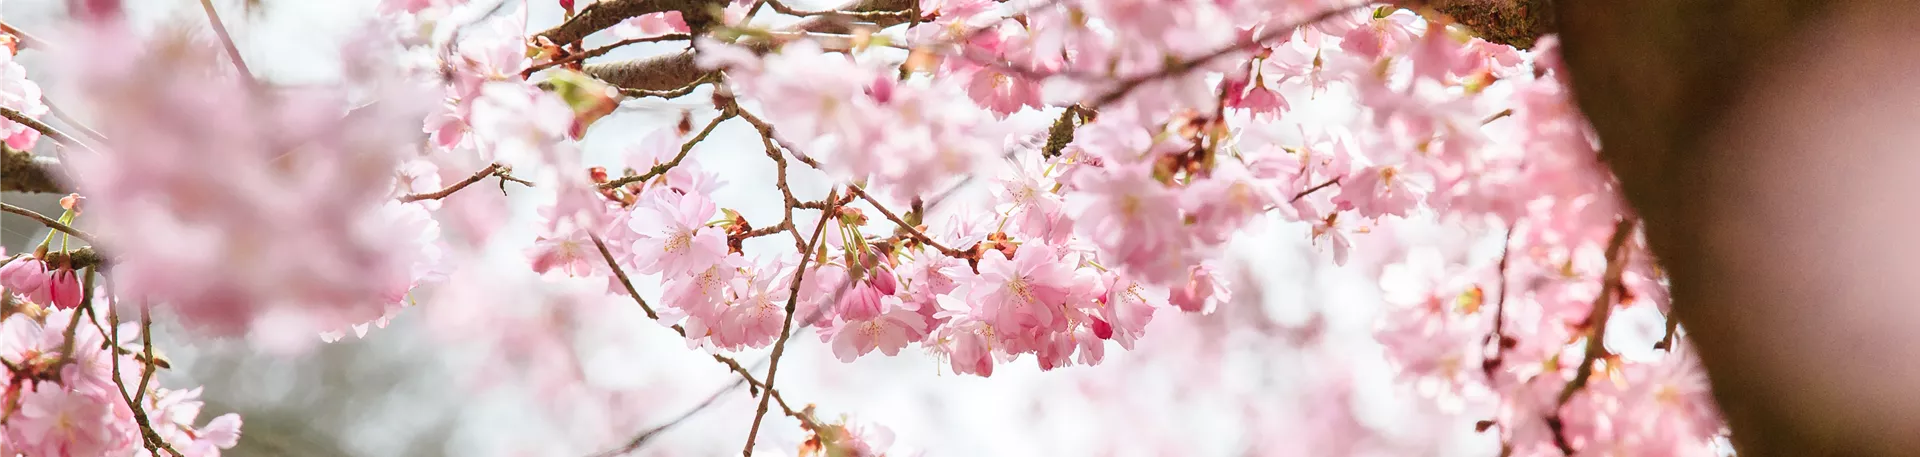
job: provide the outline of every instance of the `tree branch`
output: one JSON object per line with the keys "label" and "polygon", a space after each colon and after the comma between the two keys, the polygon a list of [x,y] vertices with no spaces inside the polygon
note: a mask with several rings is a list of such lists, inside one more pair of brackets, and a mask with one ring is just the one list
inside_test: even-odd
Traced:
{"label": "tree branch", "polygon": [[623,177],[613,180],[601,185],[601,189],[614,189],[638,182],[644,182],[661,175],[678,166],[696,145],[702,141],[722,122],[737,115],[734,110],[723,107],[722,113],[711,121],[697,134],[682,145],[677,155],[669,162],[655,165],[647,172],[640,175]]}
{"label": "tree branch", "polygon": [[0,117],[22,124],[39,132],[60,144],[88,149],[86,145],[79,142],[72,136],[58,130],[49,125],[27,116],[23,113],[6,107],[0,107]]}
{"label": "tree branch", "polygon": [[[833,216],[833,210],[827,209],[821,216],[807,248],[801,251],[801,257],[798,262],[785,310],[786,314],[780,337],[774,344],[770,358],[770,363],[766,379],[767,392],[762,396],[754,417],[743,453],[747,457],[751,457],[758,430],[768,407],[768,401],[773,395],[773,386],[785,344],[791,336],[794,317],[797,311],[797,301],[806,271],[806,265],[813,256],[809,255],[818,245],[827,223]],[[836,194],[830,190],[826,201],[831,202],[837,201]]]}
{"label": "tree branch", "polygon": [[224,46],[229,58],[243,79],[250,83],[256,82],[252,73],[245,62],[235,43],[217,12],[211,0],[201,0],[200,2],[210,22],[212,28]]}
{"label": "tree branch", "polygon": [[[689,86],[713,73],[700,69],[694,62],[694,51],[690,50],[674,54],[617,62],[590,64],[583,67],[582,72],[621,88],[649,91],[670,91]],[[835,11],[852,14],[880,11],[897,11],[909,9],[913,0],[857,0],[835,7]],[[783,31],[796,31],[844,34],[850,31],[845,22],[826,16],[814,16],[800,21]],[[906,22],[905,15],[873,18],[872,25],[882,28]],[[558,43],[564,42],[554,37],[566,38],[571,35],[550,35],[569,25],[564,24],[541,34]],[[597,4],[588,10],[607,4],[638,3],[645,1],[616,0]],[[615,20],[600,28],[609,27],[620,20]],[[681,2],[690,0],[675,0]]]}
{"label": "tree branch", "polygon": [[48,227],[75,237],[92,244],[97,244],[94,238],[89,234],[41,214],[15,205],[0,202],[0,211],[16,214],[30,218]]}
{"label": "tree branch", "polygon": [[560,45],[576,42],[595,32],[609,28],[627,19],[654,13],[680,11],[683,19],[691,26],[706,17],[705,6],[723,6],[722,2],[711,0],[603,0],[588,6],[566,21],[535,35]]}
{"label": "tree branch", "polygon": [[1428,5],[1473,31],[1478,36],[1490,42],[1512,46],[1523,50],[1531,48],[1538,38],[1556,31],[1553,9],[1554,0],[1437,0]]}
{"label": "tree branch", "polygon": [[511,176],[511,167],[497,163],[493,163],[464,179],[438,191],[427,193],[406,195],[398,198],[399,201],[404,203],[425,200],[438,200],[449,196],[475,183],[491,176],[498,176],[502,181],[502,187],[504,191],[504,182],[510,181],[533,187],[533,183]]}
{"label": "tree branch", "polygon": [[0,143],[0,191],[38,193],[61,193],[65,192],[60,185],[57,170],[61,163],[51,158],[36,157],[31,152],[15,150]]}
{"label": "tree branch", "polygon": [[1620,220],[1606,248],[1607,265],[1602,277],[1602,288],[1595,298],[1586,323],[1586,344],[1582,361],[1576,369],[1574,376],[1559,393],[1554,411],[1548,422],[1553,433],[1556,446],[1565,454],[1572,455],[1574,451],[1562,432],[1562,422],[1559,416],[1559,408],[1564,406],[1580,388],[1584,388],[1592,376],[1593,366],[1597,360],[1605,356],[1604,337],[1614,302],[1623,290],[1620,279],[1627,263],[1626,242],[1630,237],[1637,221],[1631,217]]}
{"label": "tree branch", "polygon": [[972,258],[961,251],[946,247],[938,243],[916,227],[908,223],[887,208],[857,185],[850,184],[846,187],[854,194],[868,202],[901,229],[922,243],[950,257],[965,259]]}

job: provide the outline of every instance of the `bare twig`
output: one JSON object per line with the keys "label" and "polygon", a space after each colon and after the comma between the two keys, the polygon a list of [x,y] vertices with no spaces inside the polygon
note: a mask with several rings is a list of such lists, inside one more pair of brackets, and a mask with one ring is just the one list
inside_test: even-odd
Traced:
{"label": "bare twig", "polygon": [[1654,345],[1654,349],[1672,351],[1674,348],[1674,343],[1679,324],[1678,318],[1670,311],[1666,317],[1666,322],[1663,337]]}
{"label": "bare twig", "polygon": [[2,202],[0,202],[0,211],[3,211],[20,215],[33,219],[48,227],[80,239],[91,244],[96,240],[89,234],[41,214],[24,208]]}
{"label": "bare twig", "polygon": [[1504,303],[1508,293],[1508,270],[1513,238],[1517,224],[1512,224],[1507,228],[1502,247],[1502,252],[1497,271],[1499,292],[1495,297],[1494,329],[1487,337],[1494,345],[1493,355],[1482,363],[1483,371],[1490,383],[1494,376],[1494,372],[1502,365],[1507,338],[1504,334]]}
{"label": "bare twig", "polygon": [[510,181],[533,187],[533,183],[511,176],[511,167],[500,163],[493,163],[464,179],[440,190],[428,193],[406,195],[398,198],[400,202],[413,202],[423,200],[436,200],[448,197],[457,192],[490,176],[498,176],[503,182]]}
{"label": "bare twig", "polygon": [[72,136],[58,130],[49,125],[27,116],[23,113],[6,107],[0,107],[0,116],[8,120],[19,123],[33,129],[50,138],[62,145],[77,147],[89,150],[92,150],[84,144],[79,142]]}
{"label": "bare twig", "polygon": [[934,240],[916,227],[909,224],[879,202],[858,185],[849,184],[847,188],[854,194],[867,201],[902,230],[909,234],[919,241],[947,256],[964,259],[969,258],[966,254],[958,250],[945,247]]}
{"label": "bare twig", "polygon": [[1336,185],[1340,182],[1340,177],[1336,177],[1327,181],[1303,190],[1295,194],[1289,201],[1289,203],[1295,202],[1319,190]]}
{"label": "bare twig", "polygon": [[[770,363],[766,379],[766,392],[762,396],[754,417],[743,453],[747,457],[751,457],[759,428],[768,407],[768,402],[772,395],[774,383],[786,343],[791,336],[793,323],[797,308],[799,293],[806,271],[806,265],[813,256],[808,254],[818,245],[827,223],[833,216],[833,210],[827,209],[821,216],[807,248],[801,251],[801,256],[797,266],[785,310],[786,314],[780,337],[774,344],[770,358]],[[832,202],[837,200],[835,192],[829,191],[827,201]]]}
{"label": "bare twig", "polygon": [[[709,356],[739,375],[754,389],[767,392],[779,405],[785,414],[800,420],[805,427],[813,428],[818,425],[811,415],[791,408],[778,391],[756,379],[750,371],[733,359],[719,354],[709,353]],[[602,239],[596,234],[590,237],[619,282],[627,292],[651,319],[658,320],[658,315],[639,294],[630,279],[616,261]],[[676,324],[669,327],[684,338],[688,334],[682,325]]]}
{"label": "bare twig", "polygon": [[[1618,222],[1606,249],[1607,266],[1602,279],[1602,288],[1596,297],[1586,323],[1586,344],[1582,361],[1576,369],[1574,376],[1558,394],[1556,405],[1564,406],[1580,388],[1584,388],[1591,377],[1594,363],[1605,355],[1604,338],[1611,311],[1615,300],[1622,291],[1620,279],[1627,263],[1625,246],[1637,222],[1634,218],[1625,218]],[[1548,424],[1554,435],[1555,444],[1564,453],[1570,455],[1575,452],[1562,432],[1563,427],[1557,406],[1548,420]]]}
{"label": "bare twig", "polygon": [[1098,98],[1091,104],[1091,108],[1097,110],[1123,97],[1134,89],[1148,82],[1183,75],[1211,62],[1239,51],[1258,46],[1262,43],[1292,33],[1299,27],[1310,25],[1369,6],[1363,3],[1326,10],[1286,26],[1269,28],[1251,40],[1215,50],[1191,59],[1171,62],[1157,71],[1120,80],[1115,87]]}
{"label": "bare twig", "polygon": [[722,122],[735,116],[737,111],[723,107],[721,114],[708,123],[701,131],[682,145],[679,152],[673,159],[666,163],[656,165],[647,172],[640,175],[622,177],[601,185],[601,189],[614,189],[638,182],[643,182],[664,174],[680,164],[697,144],[702,141]]}
{"label": "bare twig", "polygon": [[591,457],[613,457],[627,454],[639,449],[657,435],[681,423],[714,404],[724,395],[746,383],[748,379],[742,378],[716,391],[699,404],[670,420],[641,432],[624,445],[618,448],[595,454]]}
{"label": "bare twig", "polygon": [[217,12],[211,0],[201,0],[200,2],[210,22],[211,27],[223,44],[230,59],[242,78],[251,83],[255,82],[254,77],[244,60],[235,43]]}

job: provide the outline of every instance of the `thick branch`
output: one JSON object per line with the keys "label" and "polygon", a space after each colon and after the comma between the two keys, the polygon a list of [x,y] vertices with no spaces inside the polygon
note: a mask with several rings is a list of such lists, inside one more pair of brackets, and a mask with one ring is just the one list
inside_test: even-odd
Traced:
{"label": "thick branch", "polygon": [[[689,86],[708,76],[709,72],[700,69],[694,62],[692,50],[679,53],[618,62],[591,64],[582,67],[584,73],[622,88],[652,91],[669,91]],[[822,33],[844,34],[849,32],[849,28],[841,16],[828,15],[808,17],[786,30]],[[909,0],[858,0],[833,8],[837,12],[860,13],[907,10],[914,3]],[[906,15],[881,15],[870,19],[875,26],[884,27],[907,22]],[[541,34],[558,43],[570,35],[550,35],[582,19],[576,15],[576,19]],[[601,3],[589,8],[588,13],[601,5],[608,5],[646,2],[633,0],[617,0]],[[625,18],[621,17],[600,28],[609,27]],[[677,3],[691,0],[676,0],[662,3]]]}
{"label": "thick branch", "polygon": [[591,4],[571,19],[536,35],[558,45],[579,41],[595,32],[609,28],[627,19],[654,13],[680,11],[684,20],[690,25],[705,17],[704,9],[708,6],[721,6],[720,2],[709,0],[608,0]]}
{"label": "thick branch", "polygon": [[1436,10],[1447,15],[1460,24],[1474,31],[1476,35],[1490,42],[1508,45],[1521,49],[1530,49],[1538,38],[1556,31],[1553,10],[1554,0],[1440,0],[1429,4]]}
{"label": "thick branch", "polygon": [[61,165],[56,159],[37,157],[26,151],[14,150],[0,143],[0,191],[39,193],[64,193],[59,184],[57,168]]}

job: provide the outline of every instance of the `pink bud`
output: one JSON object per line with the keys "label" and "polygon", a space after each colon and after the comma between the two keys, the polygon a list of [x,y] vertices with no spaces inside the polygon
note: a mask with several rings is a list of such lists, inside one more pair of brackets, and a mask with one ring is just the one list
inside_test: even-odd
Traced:
{"label": "pink bud", "polygon": [[73,309],[79,307],[83,292],[81,285],[74,270],[64,268],[54,272],[51,277],[50,285],[47,289],[49,293],[51,304],[55,307],[61,309]]}
{"label": "pink bud", "polygon": [[884,267],[877,267],[869,272],[868,284],[877,290],[883,295],[894,295],[897,291],[897,280],[892,272],[888,269]]}
{"label": "pink bud", "polygon": [[42,260],[28,257],[15,260],[0,268],[0,286],[30,297],[44,288],[47,283],[47,264]]}
{"label": "pink bud", "polygon": [[1105,340],[1111,339],[1114,333],[1111,325],[1098,317],[1091,317],[1091,327],[1096,337]]}
{"label": "pink bud", "polygon": [[893,93],[895,83],[895,79],[889,77],[885,72],[881,72],[867,89],[867,94],[874,99],[877,103],[885,104],[889,102]]}
{"label": "pink bud", "polygon": [[864,281],[849,287],[839,304],[841,317],[849,321],[863,321],[870,320],[881,314],[882,309],[881,292]]}

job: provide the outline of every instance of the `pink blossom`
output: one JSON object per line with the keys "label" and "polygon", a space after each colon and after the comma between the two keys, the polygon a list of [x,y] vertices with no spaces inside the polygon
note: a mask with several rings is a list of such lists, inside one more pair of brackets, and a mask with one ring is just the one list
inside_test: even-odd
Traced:
{"label": "pink blossom", "polygon": [[1042,244],[1029,244],[1020,247],[1011,260],[996,253],[986,254],[979,263],[980,273],[971,285],[971,301],[979,305],[973,313],[976,317],[1005,331],[1011,331],[1026,327],[1061,329],[1066,324],[1062,306],[1067,298],[1073,278],[1072,270],[1060,262],[1059,254],[1050,246]]}
{"label": "pink blossom", "polygon": [[612,30],[615,36],[623,40],[655,37],[675,33],[685,33],[690,30],[678,10],[644,15],[625,20],[614,26]]}
{"label": "pink blossom", "polygon": [[912,312],[898,308],[899,298],[887,296],[882,299],[891,310],[870,319],[845,321],[837,327],[826,330],[832,332],[832,347],[834,355],[844,362],[850,362],[876,349],[889,356],[895,355],[910,342],[918,341],[925,337],[927,330],[923,320]]}
{"label": "pink blossom", "polygon": [[633,260],[637,272],[644,274],[664,274],[670,277],[695,274],[720,261],[727,253],[724,235],[719,228],[708,227],[707,223],[714,218],[717,208],[713,202],[698,194],[683,195],[662,189],[656,189],[645,194],[627,222],[629,228],[640,236],[632,248]]}
{"label": "pink blossom", "polygon": [[33,302],[45,304],[50,303],[52,277],[48,270],[48,265],[45,261],[29,256],[24,256],[15,259],[0,268],[0,286]]}
{"label": "pink blossom", "polygon": [[775,274],[782,265],[775,264],[749,277],[735,277],[729,286],[736,298],[723,312],[716,336],[716,342],[723,347],[762,347],[771,343],[780,332],[785,321],[784,307],[790,295],[788,287],[791,282],[787,276]]}
{"label": "pink blossom", "polygon": [[[49,112],[49,108],[43,103],[41,89],[35,82],[26,78],[26,69],[15,61],[13,53],[0,50],[0,106],[16,111],[28,117],[37,119]],[[31,150],[41,134],[38,130],[4,119],[0,119],[0,139],[10,148],[23,151]]]}
{"label": "pink blossom", "polygon": [[75,271],[68,268],[62,268],[51,273],[52,278],[45,290],[48,296],[48,304],[60,309],[76,309],[80,304],[83,293],[79,279]]}
{"label": "pink blossom", "polygon": [[1069,200],[1069,204],[1077,205],[1075,216],[1080,233],[1102,249],[1114,255],[1118,263],[1151,280],[1171,278],[1186,267],[1185,260],[1180,253],[1184,241],[1180,239],[1182,222],[1178,194],[1152,178],[1150,164],[1111,164],[1099,173],[1089,173],[1076,176],[1077,200]]}
{"label": "pink blossom", "polygon": [[114,424],[112,412],[119,399],[110,397],[103,391],[96,395],[63,389],[58,384],[42,383],[20,395],[19,409],[8,423],[9,439],[26,455],[72,457],[105,455],[129,445],[126,434],[118,433],[120,427],[133,424]]}
{"label": "pink blossom", "polygon": [[1200,312],[1212,310],[1220,304],[1229,302],[1232,296],[1228,282],[1218,276],[1210,265],[1195,265],[1191,271],[1189,281],[1184,286],[1171,288],[1169,302],[1185,312]]}

